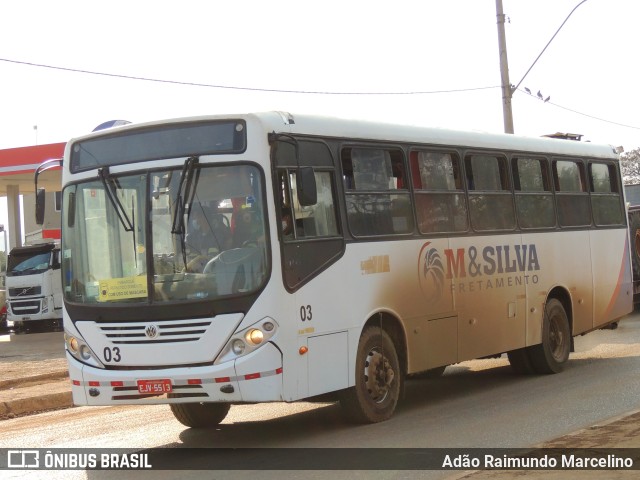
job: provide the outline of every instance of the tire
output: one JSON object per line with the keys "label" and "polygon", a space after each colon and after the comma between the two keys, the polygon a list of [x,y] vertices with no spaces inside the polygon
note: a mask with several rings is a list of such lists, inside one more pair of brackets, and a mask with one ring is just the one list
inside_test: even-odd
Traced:
{"label": "tire", "polygon": [[526,348],[523,348],[507,352],[508,359],[512,368],[516,373],[525,375],[535,373],[535,370],[533,366],[529,357],[529,350]]}
{"label": "tire", "polygon": [[529,357],[535,372],[544,374],[557,373],[562,371],[565,363],[568,359],[571,347],[571,335],[568,318],[562,303],[556,299],[550,299],[545,306],[545,313],[543,321],[542,338],[542,344],[531,347]]}
{"label": "tire", "polygon": [[356,366],[355,385],[342,393],[340,401],[350,421],[358,423],[376,423],[389,419],[394,412],[402,391],[402,374],[395,345],[387,333],[378,327],[366,327],[361,335],[356,358]]}
{"label": "tire", "polygon": [[178,421],[187,427],[198,428],[214,427],[224,420],[230,409],[230,403],[184,403],[180,404],[170,404],[171,411]]}

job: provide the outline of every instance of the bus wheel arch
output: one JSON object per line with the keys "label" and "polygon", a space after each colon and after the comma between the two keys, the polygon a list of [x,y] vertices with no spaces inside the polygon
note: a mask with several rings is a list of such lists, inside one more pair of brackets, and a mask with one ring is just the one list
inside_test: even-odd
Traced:
{"label": "bus wheel arch", "polygon": [[393,414],[403,391],[406,368],[406,350],[404,340],[404,332],[398,320],[390,314],[380,313],[372,317],[364,326],[360,334],[355,361],[355,385],[341,392],[340,401],[349,419],[357,423],[376,423],[389,419]]}
{"label": "bus wheel arch", "polygon": [[554,289],[549,295],[544,307],[542,326],[542,340],[540,344],[530,347],[528,353],[534,370],[538,373],[546,374],[551,373],[558,373],[563,370],[564,365],[567,361],[573,346],[572,329],[572,315],[571,302],[568,292],[563,289]]}
{"label": "bus wheel arch", "polygon": [[565,311],[568,318],[569,323],[570,331],[573,332],[573,313],[572,302],[570,294],[565,288],[559,287],[554,287],[549,293],[545,305],[549,303],[553,299],[557,299],[562,305]]}
{"label": "bus wheel arch", "polygon": [[369,326],[372,327],[382,328],[390,337],[394,345],[400,362],[400,366],[403,376],[406,374],[408,366],[407,351],[407,344],[406,335],[401,322],[396,316],[388,312],[379,312],[369,318],[365,324],[363,329]]}

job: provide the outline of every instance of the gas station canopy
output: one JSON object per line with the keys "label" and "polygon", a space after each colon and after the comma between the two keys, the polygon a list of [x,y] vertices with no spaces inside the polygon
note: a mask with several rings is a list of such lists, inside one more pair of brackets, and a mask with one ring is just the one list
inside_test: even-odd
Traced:
{"label": "gas station canopy", "polygon": [[[7,149],[0,150],[0,195],[7,195],[7,186],[17,186],[20,194],[35,193],[34,178],[35,170],[45,160],[62,158],[65,147],[65,143],[50,144],[40,145]],[[44,187],[49,192],[61,190],[61,170],[58,168],[49,170],[40,175],[38,181],[39,187]]]}

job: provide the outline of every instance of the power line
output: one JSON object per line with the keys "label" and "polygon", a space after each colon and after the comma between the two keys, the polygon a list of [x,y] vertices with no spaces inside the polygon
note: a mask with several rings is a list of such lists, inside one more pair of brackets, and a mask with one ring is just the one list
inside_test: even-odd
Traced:
{"label": "power line", "polygon": [[[599,117],[581,112],[558,104],[553,102],[549,100],[544,101],[544,102],[564,110],[589,118],[603,122],[631,129],[640,130],[640,127],[621,123]],[[531,94],[531,92],[525,91],[519,88],[516,90],[527,95],[535,98],[535,95]]]}
{"label": "power line", "polygon": [[640,130],[640,127],[625,124],[609,120],[598,117],[584,113],[575,110],[559,105],[552,102],[548,102],[557,107],[571,112],[580,115],[603,122],[608,123],[619,126],[633,129]]}
{"label": "power line", "polygon": [[468,88],[443,90],[425,91],[391,92],[347,92],[313,91],[281,89],[272,89],[253,87],[244,87],[228,85],[221,85],[191,82],[153,78],[111,73],[64,67],[0,58],[0,61],[4,62],[54,70],[124,79],[188,86],[262,92],[277,93],[306,94],[327,95],[370,95],[375,96],[390,95],[417,95],[438,94],[466,92],[490,89],[500,88],[500,86],[491,86]]}
{"label": "power line", "polygon": [[[424,91],[392,92],[341,92],[270,89],[254,87],[245,87],[226,85],[220,85],[161,79],[94,71],[49,65],[10,59],[0,58],[3,62],[69,72],[124,79],[187,86],[261,92],[278,93],[304,94],[327,95],[356,95],[360,96],[369,95],[374,96],[446,94],[449,93],[458,93],[500,88],[502,86],[490,86],[459,89]],[[606,123],[633,129],[640,130],[640,127],[625,124],[605,119],[581,112],[549,101],[548,103],[564,110],[586,117]],[[524,93],[528,93],[519,88],[516,90]]]}

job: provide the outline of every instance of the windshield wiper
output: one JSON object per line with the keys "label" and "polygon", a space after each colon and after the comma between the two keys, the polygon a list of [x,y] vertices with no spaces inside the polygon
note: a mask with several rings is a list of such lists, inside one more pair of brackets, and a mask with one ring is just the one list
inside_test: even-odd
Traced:
{"label": "windshield wiper", "polygon": [[194,196],[191,192],[194,171],[199,162],[199,158],[195,156],[191,156],[185,162],[181,174],[176,199],[176,207],[173,217],[171,234],[184,234],[184,218],[186,203],[190,204],[191,200],[190,196]]}
{"label": "windshield wiper", "polygon": [[185,162],[181,173],[180,180],[176,197],[176,206],[172,223],[171,233],[180,235],[180,242],[184,266],[186,267],[187,263],[186,248],[186,235],[184,221],[185,208],[187,204],[191,207],[192,199],[195,193],[195,187],[197,184],[197,175],[194,183],[194,173],[199,162],[199,159],[196,155],[188,158]]}
{"label": "windshield wiper", "polygon": [[134,227],[117,195],[116,189],[119,189],[114,179],[110,176],[108,167],[103,167],[98,170],[99,177],[102,182],[108,197],[117,214],[120,221],[125,231],[129,232],[134,230]]}

